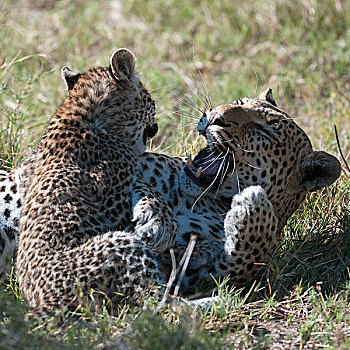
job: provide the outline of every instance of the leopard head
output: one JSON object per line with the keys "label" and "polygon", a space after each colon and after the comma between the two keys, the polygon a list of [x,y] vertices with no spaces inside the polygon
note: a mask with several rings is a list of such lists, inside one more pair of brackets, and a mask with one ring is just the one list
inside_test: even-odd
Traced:
{"label": "leopard head", "polygon": [[275,209],[281,229],[290,216],[297,208],[308,192],[312,192],[331,184],[340,176],[341,167],[339,161],[331,155],[322,151],[313,151],[311,143],[307,135],[293,120],[289,115],[278,107],[272,96],[271,88],[256,98],[245,98],[234,101],[230,104],[218,106],[204,113],[197,126],[199,133],[206,137],[207,147],[198,154],[194,159],[190,159],[185,170],[188,176],[199,186],[216,188],[223,183],[223,177],[236,176],[237,192],[249,186],[260,185],[264,188]]}
{"label": "leopard head", "polygon": [[99,132],[120,135],[136,155],[142,153],[146,150],[146,141],[157,133],[158,127],[155,121],[155,103],[141,82],[135,69],[135,57],[129,50],[122,48],[114,52],[110,58],[110,66],[96,68],[82,74],[74,72],[69,67],[63,67],[61,72],[68,90],[68,96],[57,114],[65,111],[65,107],[73,109],[76,115],[82,116],[84,124],[95,132]]}

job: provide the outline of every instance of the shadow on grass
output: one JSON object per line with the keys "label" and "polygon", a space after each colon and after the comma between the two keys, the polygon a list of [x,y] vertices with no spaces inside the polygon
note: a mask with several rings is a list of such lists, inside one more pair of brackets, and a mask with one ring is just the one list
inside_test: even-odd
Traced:
{"label": "shadow on grass", "polygon": [[[275,256],[268,261],[268,267],[262,273],[260,279],[262,284],[266,284],[270,294],[275,292],[277,297],[282,297],[289,293],[298,285],[305,288],[314,286],[326,293],[336,293],[343,289],[345,284],[350,278],[350,208],[345,206],[337,206],[328,211],[326,215],[322,215],[314,209],[311,214],[307,211],[299,215],[295,215],[291,220],[286,230],[289,236],[284,238]],[[314,216],[305,221],[305,215]]]}
{"label": "shadow on grass", "polygon": [[24,303],[21,303],[12,295],[1,290],[0,295],[0,349],[14,350],[17,349],[32,349],[36,348],[45,349],[73,349],[74,347],[54,339],[47,339],[49,338],[33,331],[33,326],[26,320],[25,316],[27,309]]}

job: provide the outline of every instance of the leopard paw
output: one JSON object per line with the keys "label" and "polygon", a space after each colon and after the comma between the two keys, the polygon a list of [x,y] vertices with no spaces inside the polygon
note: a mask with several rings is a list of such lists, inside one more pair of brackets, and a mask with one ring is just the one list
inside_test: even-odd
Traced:
{"label": "leopard paw", "polygon": [[141,192],[136,189],[132,194],[133,212],[132,220],[135,225],[135,234],[148,246],[160,252],[170,248],[174,244],[178,229],[178,225],[173,212],[164,199],[155,190],[144,192],[146,191]]}

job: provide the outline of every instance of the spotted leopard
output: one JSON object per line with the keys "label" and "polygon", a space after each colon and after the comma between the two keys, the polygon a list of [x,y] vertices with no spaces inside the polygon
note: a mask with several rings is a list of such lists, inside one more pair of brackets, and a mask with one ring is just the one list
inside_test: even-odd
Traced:
{"label": "spotted leopard", "polygon": [[68,87],[68,95],[51,119],[44,134],[33,153],[23,175],[27,183],[23,190],[23,204],[19,223],[18,248],[16,260],[16,270],[19,284],[27,301],[33,306],[48,312],[58,308],[76,309],[80,304],[78,296],[85,299],[93,289],[103,291],[112,300],[118,297],[116,292],[127,295],[135,302],[152,283],[162,284],[165,279],[158,266],[158,254],[173,245],[177,231],[177,223],[171,209],[156,190],[144,182],[136,168],[136,158],[145,151],[147,138],[154,136],[157,131],[155,120],[155,105],[149,94],[140,81],[134,68],[135,62],[133,54],[125,49],[119,49],[110,57],[110,66],[97,68],[80,75],[66,67],[61,71]]}

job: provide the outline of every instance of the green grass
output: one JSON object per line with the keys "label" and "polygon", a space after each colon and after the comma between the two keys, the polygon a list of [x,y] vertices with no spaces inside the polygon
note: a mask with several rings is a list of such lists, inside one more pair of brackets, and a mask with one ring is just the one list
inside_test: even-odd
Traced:
{"label": "green grass", "polygon": [[[8,168],[20,163],[40,137],[47,121],[65,95],[65,87],[60,77],[60,68],[65,64],[77,71],[108,63],[109,56],[117,47],[127,47],[136,53],[141,76],[156,100],[160,132],[151,145],[152,150],[175,155],[189,154],[202,142],[193,132],[195,120],[177,115],[192,111],[186,104],[186,98],[199,105],[206,94],[206,84],[214,105],[228,102],[239,97],[257,95],[267,87],[273,87],[276,102],[290,114],[309,135],[315,147],[339,156],[334,129],[337,125],[341,149],[350,164],[350,84],[349,73],[350,49],[350,3],[342,0],[214,1],[163,0],[99,1],[8,0],[0,3],[0,168]],[[271,258],[255,283],[244,290],[231,290],[223,284],[219,289],[227,302],[217,306],[205,315],[167,307],[159,313],[143,312],[135,308],[127,310],[123,305],[111,315],[103,308],[93,312],[86,311],[84,321],[66,320],[60,322],[55,317],[39,327],[24,319],[26,308],[12,276],[0,289],[0,349],[112,348],[173,349],[271,348],[274,344],[289,348],[328,346],[333,349],[350,347],[349,281],[350,277],[350,194],[349,173],[344,172],[336,184],[310,196],[287,224],[280,250]]]}

